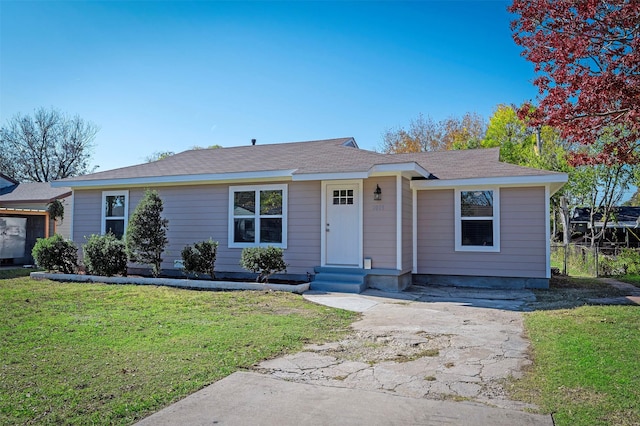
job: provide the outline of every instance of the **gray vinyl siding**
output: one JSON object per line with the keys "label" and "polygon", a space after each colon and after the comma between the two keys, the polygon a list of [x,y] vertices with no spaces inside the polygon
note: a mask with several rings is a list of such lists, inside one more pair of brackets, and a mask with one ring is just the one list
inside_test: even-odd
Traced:
{"label": "gray vinyl siding", "polygon": [[497,253],[454,252],[454,190],[418,191],[418,274],[466,275],[539,278],[545,278],[548,266],[546,262],[545,207],[545,191],[543,187],[532,188],[500,188],[501,251]]}
{"label": "gray vinyl siding", "polygon": [[[371,257],[373,268],[396,269],[396,222],[397,218],[396,205],[396,176],[388,176],[364,180],[363,189],[363,254],[365,258]],[[380,186],[382,193],[382,199],[378,201],[373,200],[373,194],[376,189],[376,185]]]}
{"label": "gray vinyl siding", "polygon": [[100,222],[101,218],[101,190],[74,190],[73,218],[73,240],[79,248],[86,242],[85,238],[93,234],[98,234],[102,231]]}
{"label": "gray vinyl siding", "polygon": [[67,197],[60,200],[64,207],[64,219],[56,221],[56,233],[59,234],[68,240],[70,238],[71,226],[73,214],[73,197]]}
{"label": "gray vinyl siding", "polygon": [[413,225],[413,204],[412,191],[410,187],[410,180],[406,179],[402,179],[402,271],[409,271],[412,269],[413,261],[413,239],[412,235]]}
{"label": "gray vinyl siding", "polygon": [[314,273],[313,268],[320,265],[321,243],[321,184],[318,180],[311,182],[296,182],[288,184],[288,247],[285,251],[285,260],[288,265],[288,273],[297,274]]}
{"label": "gray vinyl siding", "polygon": [[[167,236],[169,241],[164,254],[163,268],[173,268],[174,260],[180,259],[182,249],[187,245],[211,238],[219,243],[215,267],[217,271],[232,272],[245,272],[239,265],[241,249],[228,247],[229,184],[219,185],[199,185],[156,188],[163,201],[164,209],[163,216],[169,220],[168,232]],[[313,267],[320,264],[320,198],[321,188],[319,182],[306,182],[294,183],[288,182],[288,243],[285,252],[285,262],[290,265],[287,272],[294,274],[313,273]],[[74,216],[74,240],[78,246],[85,243],[84,236],[101,233],[101,202],[102,190],[76,190],[75,195]],[[129,188],[129,215],[131,215],[144,194],[144,188]]]}

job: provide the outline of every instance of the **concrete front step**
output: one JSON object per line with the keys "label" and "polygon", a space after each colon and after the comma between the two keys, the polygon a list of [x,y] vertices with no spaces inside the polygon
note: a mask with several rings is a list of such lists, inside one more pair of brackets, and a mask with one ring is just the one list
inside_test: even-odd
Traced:
{"label": "concrete front step", "polygon": [[315,267],[316,274],[315,279],[310,285],[311,290],[333,292],[359,293],[363,291],[367,288],[366,280],[367,274],[360,269],[348,268],[320,267]]}
{"label": "concrete front step", "polygon": [[366,279],[366,275],[351,274],[339,273],[328,273],[324,272],[322,273],[316,274],[316,280],[332,282],[357,283],[363,283]]}
{"label": "concrete front step", "polygon": [[367,288],[366,283],[347,283],[331,281],[324,281],[316,279],[310,283],[310,290],[315,291],[331,292],[354,293],[360,293]]}

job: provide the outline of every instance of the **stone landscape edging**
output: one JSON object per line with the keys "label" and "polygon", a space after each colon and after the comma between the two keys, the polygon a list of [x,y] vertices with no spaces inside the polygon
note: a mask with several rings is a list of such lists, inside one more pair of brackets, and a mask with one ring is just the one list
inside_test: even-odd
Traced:
{"label": "stone landscape edging", "polygon": [[189,289],[206,290],[268,290],[289,292],[301,294],[309,290],[310,283],[304,283],[292,285],[286,284],[280,284],[222,281],[161,278],[129,277],[109,277],[93,275],[51,273],[41,272],[33,272],[29,275],[32,279],[39,280],[47,279],[62,282],[80,282],[116,284],[155,285]]}

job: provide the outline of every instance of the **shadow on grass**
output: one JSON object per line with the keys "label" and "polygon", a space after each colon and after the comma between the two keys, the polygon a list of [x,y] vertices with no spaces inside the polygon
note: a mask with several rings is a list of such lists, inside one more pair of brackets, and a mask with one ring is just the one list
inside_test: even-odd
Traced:
{"label": "shadow on grass", "polygon": [[528,303],[527,306],[533,310],[546,310],[567,309],[589,305],[599,306],[608,305],[634,305],[635,303],[625,297],[631,295],[630,290],[617,288],[608,283],[607,279],[597,278],[580,278],[564,276],[554,276],[550,281],[550,288],[545,290],[533,290],[537,300]]}
{"label": "shadow on grass", "polygon": [[14,267],[9,267],[0,269],[0,279],[8,279],[24,277],[29,276],[30,273],[39,270],[37,269],[30,268]]}

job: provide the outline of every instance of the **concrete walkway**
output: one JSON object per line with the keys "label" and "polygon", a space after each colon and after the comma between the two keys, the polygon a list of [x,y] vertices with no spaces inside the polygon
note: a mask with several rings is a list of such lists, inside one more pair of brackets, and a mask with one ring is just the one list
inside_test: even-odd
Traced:
{"label": "concrete walkway", "polygon": [[624,296],[617,297],[593,299],[589,299],[589,302],[598,304],[613,305],[618,305],[633,304],[640,305],[640,288],[630,284],[619,281],[613,278],[601,278],[602,281],[623,292]]}
{"label": "concrete walkway", "polygon": [[354,333],[342,341],[321,345],[309,345],[302,352],[262,362],[251,372],[235,373],[141,421],[139,425],[335,425],[554,425],[550,416],[533,414],[524,410],[534,408],[507,398],[502,385],[505,379],[519,376],[523,367],[529,364],[527,356],[528,343],[522,336],[522,311],[534,296],[530,291],[469,290],[445,288],[412,287],[409,292],[393,294],[368,290],[361,295],[333,293],[306,293],[304,297],[317,303],[362,312],[363,318],[353,324]]}

